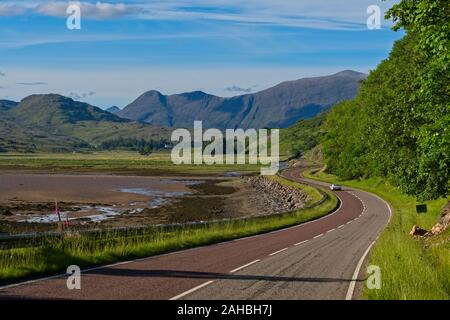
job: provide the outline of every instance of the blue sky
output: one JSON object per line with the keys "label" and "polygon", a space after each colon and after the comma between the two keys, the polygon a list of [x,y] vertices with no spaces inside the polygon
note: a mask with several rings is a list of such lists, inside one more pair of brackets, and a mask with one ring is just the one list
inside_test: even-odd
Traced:
{"label": "blue sky", "polygon": [[[123,107],[145,91],[155,89],[167,94],[196,90],[201,90],[222,96],[228,96],[258,91],[286,80],[330,74],[346,69],[368,72],[387,56],[395,40],[403,35],[390,30],[391,22],[383,20],[381,30],[369,30],[366,25],[368,5],[376,4],[384,11],[398,1],[362,0],[240,0],[195,0],[117,1],[0,1],[0,98],[19,100],[32,93],[59,93],[102,107],[116,105]],[[81,30],[68,30],[66,26],[66,8],[71,2],[81,6]]]}

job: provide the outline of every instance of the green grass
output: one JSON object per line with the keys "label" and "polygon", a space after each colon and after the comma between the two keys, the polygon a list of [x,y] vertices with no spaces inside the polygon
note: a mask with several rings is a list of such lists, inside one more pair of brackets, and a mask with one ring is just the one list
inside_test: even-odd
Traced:
{"label": "green grass", "polygon": [[389,299],[393,300],[406,299],[450,299],[450,229],[437,237],[426,240],[415,239],[408,234],[414,224],[429,229],[438,222],[440,212],[448,200],[444,199],[426,202],[428,206],[428,214],[417,214],[415,210],[416,202],[414,198],[405,195],[381,178],[375,178],[358,181],[342,181],[327,173],[310,171],[303,174],[307,177],[344,185],[368,191],[378,195],[390,203],[394,211],[393,217],[390,224],[382,234],[371,253],[369,264],[380,266],[382,274],[382,288],[378,290],[365,290],[365,297],[369,299]]}
{"label": "green grass", "polygon": [[327,112],[323,112],[312,118],[311,119],[301,120],[288,128],[281,129],[280,134],[280,154],[286,157],[297,157],[305,153],[306,151],[311,149],[318,145],[323,134],[322,125],[325,120]]}
{"label": "green grass", "polygon": [[[14,280],[34,275],[49,274],[63,271],[70,265],[74,264],[84,267],[109,263],[117,261],[150,256],[166,252],[183,249],[254,235],[299,224],[319,218],[333,211],[338,206],[338,200],[328,191],[326,200],[320,204],[290,213],[274,216],[260,217],[244,220],[235,220],[200,226],[188,226],[180,228],[163,229],[151,227],[144,230],[126,231],[107,231],[98,235],[69,235],[59,238],[50,238],[39,245],[34,247],[17,248],[0,250],[0,281]],[[304,188],[300,184],[289,182],[292,186]]]}
{"label": "green grass", "polygon": [[120,151],[113,151],[111,152],[69,153],[31,153],[27,154],[15,153],[0,153],[0,170],[11,170],[15,169],[36,170],[65,171],[135,171],[141,174],[185,174],[219,174],[225,172],[246,172],[251,173],[260,171],[260,165],[255,165],[243,164],[239,165],[235,164],[231,165],[174,165],[171,160],[170,156],[170,152],[158,152],[154,153],[149,156],[142,156],[136,152]]}

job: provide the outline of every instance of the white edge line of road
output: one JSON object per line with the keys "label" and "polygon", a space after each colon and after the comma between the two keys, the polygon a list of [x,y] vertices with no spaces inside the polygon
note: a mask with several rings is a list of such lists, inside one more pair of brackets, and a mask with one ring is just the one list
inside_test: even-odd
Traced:
{"label": "white edge line of road", "polygon": [[[252,238],[258,237],[269,234],[280,232],[301,226],[316,222],[334,215],[340,211],[343,205],[342,200],[338,195],[334,194],[339,200],[340,204],[338,208],[333,212],[320,218],[310,221],[306,222],[290,227],[277,230],[267,233],[249,236],[243,238],[235,239],[223,242],[217,244],[207,245],[196,247],[191,248],[179,251],[170,252],[148,257],[140,258],[132,260],[126,261],[110,264],[104,266],[100,266],[87,269],[81,270],[81,273],[85,273],[91,271],[104,269],[120,265],[128,264],[136,262],[140,262],[161,257],[172,255],[174,254],[187,252],[209,246],[221,245],[234,242]],[[56,275],[42,278],[35,279],[3,286],[0,286],[0,291],[3,290],[21,286],[54,279],[58,278],[62,278],[68,276],[67,272]]]}
{"label": "white edge line of road", "polygon": [[180,294],[169,299],[170,300],[177,300],[187,295],[196,291],[213,283],[214,281],[215,280],[211,280],[209,281],[204,283],[191,289]]}
{"label": "white edge line of road", "polygon": [[359,261],[353,274],[352,279],[348,288],[345,300],[352,300],[357,278],[358,278],[360,270],[364,261],[370,250],[375,243],[375,241],[373,241],[366,250],[363,254]]}
{"label": "white edge line of road", "polygon": [[[357,265],[355,270],[346,295],[346,300],[352,300],[356,283],[357,278],[358,278],[360,271],[361,268],[364,261],[371,249],[378,239],[380,235],[381,234],[379,234],[374,241],[371,242],[371,243],[362,256],[359,261]],[[383,202],[384,202],[387,207],[389,211],[389,218],[387,223],[385,227],[390,223],[393,214],[392,209],[389,203],[378,195],[365,191],[361,190],[361,191],[369,194],[372,196],[374,196]],[[359,198],[363,204],[365,211],[365,204],[358,196],[354,195]],[[380,232],[383,232],[384,228],[383,230]]]}

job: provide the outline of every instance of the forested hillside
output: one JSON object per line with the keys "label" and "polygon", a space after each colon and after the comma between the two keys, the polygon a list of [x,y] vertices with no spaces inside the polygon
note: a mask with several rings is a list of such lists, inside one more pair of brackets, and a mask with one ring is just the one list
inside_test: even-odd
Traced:
{"label": "forested hillside", "polygon": [[395,30],[406,29],[406,36],[395,44],[389,57],[376,68],[363,83],[358,95],[354,100],[345,102],[332,109],[328,115],[323,128],[325,136],[322,141],[324,155],[328,171],[346,179],[375,176],[386,177],[404,192],[421,200],[425,200],[448,196],[450,192],[450,17],[450,2],[443,0],[432,1],[424,0],[403,0],[388,11],[387,16],[395,21]]}

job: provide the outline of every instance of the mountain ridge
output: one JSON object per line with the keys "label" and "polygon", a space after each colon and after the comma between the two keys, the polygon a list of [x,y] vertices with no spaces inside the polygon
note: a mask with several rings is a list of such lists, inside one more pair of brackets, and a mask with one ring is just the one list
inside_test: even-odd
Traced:
{"label": "mountain ridge", "polygon": [[225,98],[199,91],[186,92],[178,94],[165,95],[155,90],[150,90],[144,93],[131,103],[117,113],[118,116],[136,121],[170,127],[192,127],[194,120],[204,120],[204,127],[227,128],[240,128],[288,127],[300,120],[310,118],[338,103],[353,98],[356,94],[361,81],[366,78],[366,74],[350,70],[345,70],[329,76],[304,78],[280,83],[270,88],[257,92]]}

